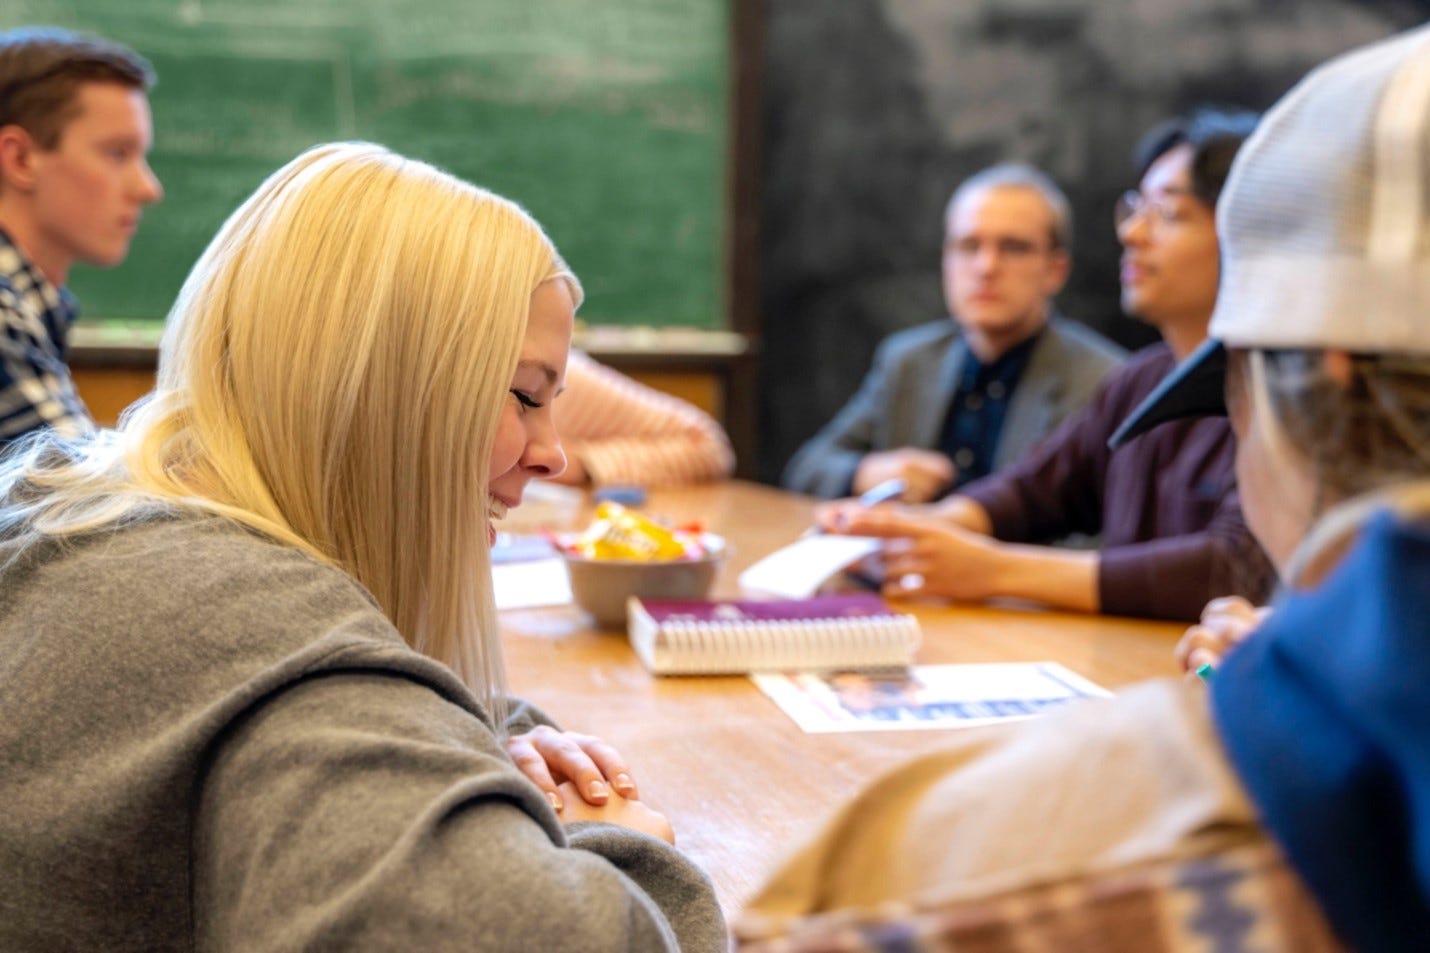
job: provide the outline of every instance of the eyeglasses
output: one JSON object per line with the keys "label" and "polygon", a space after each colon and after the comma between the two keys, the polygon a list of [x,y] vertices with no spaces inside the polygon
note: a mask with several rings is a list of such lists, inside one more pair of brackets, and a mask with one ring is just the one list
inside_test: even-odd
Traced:
{"label": "eyeglasses", "polygon": [[1032,241],[1016,238],[980,239],[974,235],[952,240],[945,247],[959,258],[970,259],[976,258],[986,249],[993,249],[999,258],[1015,261],[1023,261],[1045,252],[1045,247]]}
{"label": "eyeglasses", "polygon": [[1115,228],[1119,231],[1137,216],[1142,216],[1146,221],[1150,230],[1154,233],[1179,224],[1185,220],[1185,214],[1175,206],[1161,200],[1149,199],[1137,190],[1128,190],[1120,195],[1114,204],[1113,217]]}

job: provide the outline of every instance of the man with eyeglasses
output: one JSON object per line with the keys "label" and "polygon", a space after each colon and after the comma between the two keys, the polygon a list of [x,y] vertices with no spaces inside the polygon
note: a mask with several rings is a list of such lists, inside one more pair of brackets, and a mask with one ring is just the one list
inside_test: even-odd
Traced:
{"label": "man with eyeglasses", "polygon": [[[1217,290],[1219,248],[1215,228],[1215,205],[1235,154],[1256,123],[1252,114],[1204,110],[1156,128],[1138,146],[1139,189],[1119,199],[1114,216],[1123,250],[1121,276],[1123,309],[1159,330],[1164,342],[1142,350],[1106,379],[1091,402],[1006,471],[970,484],[936,506],[904,509],[833,506],[819,513],[822,524],[834,531],[895,538],[886,551],[886,592],[972,601],[1013,597],[1073,610],[1193,621],[1211,599],[1236,593],[1257,602],[1267,594],[1274,573],[1245,524],[1235,489],[1233,436],[1225,417],[1180,420],[1110,448],[1117,427],[1206,336]],[[1101,535],[1099,550],[1071,550],[1039,545],[1075,533]]]}
{"label": "man with eyeglasses", "polygon": [[1126,354],[1084,326],[1055,315],[1051,302],[1069,274],[1070,211],[1066,197],[1046,175],[1026,165],[1006,164],[988,168],[964,181],[948,204],[942,266],[944,296],[951,317],[899,331],[882,343],[862,387],[836,417],[798,451],[782,476],[785,487],[827,498],[861,494],[891,479],[904,481],[903,501],[915,504],[937,499],[954,489],[1009,464],[1090,398],[1098,384]]}

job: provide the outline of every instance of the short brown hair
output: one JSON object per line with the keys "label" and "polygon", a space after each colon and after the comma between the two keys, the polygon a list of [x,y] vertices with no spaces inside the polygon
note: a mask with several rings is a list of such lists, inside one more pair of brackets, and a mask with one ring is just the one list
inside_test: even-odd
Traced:
{"label": "short brown hair", "polygon": [[1047,205],[1051,219],[1050,230],[1050,249],[1070,251],[1073,233],[1071,205],[1065,193],[1046,173],[1028,164],[1019,162],[1008,162],[994,165],[973,174],[958,186],[946,206],[945,218],[951,217],[954,209],[962,199],[974,193],[999,188],[1022,188],[1036,193]]}
{"label": "short brown hair", "polygon": [[64,126],[77,112],[76,94],[81,85],[88,82],[109,82],[146,91],[157,81],[152,66],[132,50],[115,42],[54,27],[24,27],[0,33],[0,126],[17,125],[26,130],[42,149],[53,149],[58,143]]}

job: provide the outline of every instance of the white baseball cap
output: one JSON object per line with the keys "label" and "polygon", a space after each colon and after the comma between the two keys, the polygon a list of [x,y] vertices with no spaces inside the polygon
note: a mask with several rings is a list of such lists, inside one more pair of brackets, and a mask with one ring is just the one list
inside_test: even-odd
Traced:
{"label": "white baseball cap", "polygon": [[1114,448],[1161,422],[1182,417],[1226,412],[1222,396],[1226,347],[1265,349],[1338,349],[1361,354],[1430,355],[1430,26],[1422,26],[1338,57],[1314,69],[1268,112],[1236,157],[1218,205],[1217,226],[1222,256],[1220,285],[1207,341],[1182,362],[1121,425],[1108,444]]}

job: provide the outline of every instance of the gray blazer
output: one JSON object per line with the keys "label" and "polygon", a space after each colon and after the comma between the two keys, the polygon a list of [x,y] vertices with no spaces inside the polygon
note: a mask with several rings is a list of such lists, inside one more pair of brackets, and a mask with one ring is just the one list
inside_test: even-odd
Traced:
{"label": "gray blazer", "polygon": [[[864,454],[906,447],[937,449],[941,430],[968,348],[953,320],[946,318],[897,332],[882,342],[862,386],[837,415],[798,450],[782,474],[782,485],[792,490],[827,498],[848,496],[855,471]],[[1125,351],[1085,326],[1054,315],[1032,352],[1027,368],[1011,398],[994,458],[995,471],[1015,461],[1033,444],[1089,400],[1100,381],[1127,356]]]}

